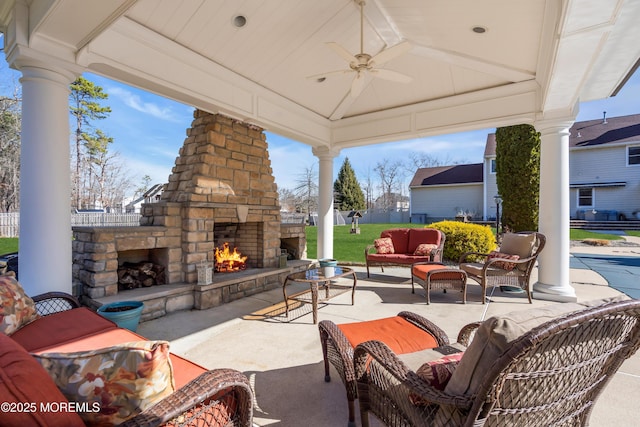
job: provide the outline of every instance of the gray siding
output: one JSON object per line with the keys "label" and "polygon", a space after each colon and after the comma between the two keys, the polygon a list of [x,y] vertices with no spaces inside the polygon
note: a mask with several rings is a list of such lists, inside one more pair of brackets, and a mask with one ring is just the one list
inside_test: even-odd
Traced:
{"label": "gray siding", "polygon": [[411,189],[411,214],[427,214],[427,220],[444,218],[451,219],[455,218],[456,214],[460,212],[471,212],[475,213],[475,218],[482,218],[483,198],[483,187],[481,183],[476,184],[448,185],[438,186],[420,187]]}
{"label": "gray siding", "polygon": [[[570,184],[589,183],[626,182],[625,187],[594,187],[592,210],[614,210],[625,215],[629,219],[633,217],[633,212],[640,211],[640,165],[627,166],[627,145],[640,145],[640,141],[638,144],[623,144],[599,148],[575,148],[570,151]],[[578,206],[578,189],[572,188],[570,192],[570,202],[571,216],[576,218]]]}

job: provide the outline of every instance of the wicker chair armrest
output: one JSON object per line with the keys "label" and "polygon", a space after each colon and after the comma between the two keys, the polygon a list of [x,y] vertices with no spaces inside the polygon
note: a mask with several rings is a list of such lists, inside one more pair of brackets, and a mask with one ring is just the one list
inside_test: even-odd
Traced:
{"label": "wicker chair armrest", "polygon": [[457,338],[457,342],[462,344],[467,348],[470,344],[476,331],[483,322],[474,322],[464,326],[459,332]]}
{"label": "wicker chair armrest", "polygon": [[[197,420],[201,418],[204,425],[212,425],[211,420],[212,415],[224,415],[224,411],[207,411],[209,400],[215,396],[215,401],[220,402],[230,397],[233,412],[232,419],[236,421],[231,425],[246,427],[252,427],[253,395],[247,377],[240,372],[232,369],[216,369],[205,372],[181,388],[143,412],[121,424],[126,427],[137,426],[149,427],[162,425],[179,417],[180,425],[199,425]],[[221,420],[222,425],[227,425],[226,420]]]}
{"label": "wicker chair armrest", "polygon": [[49,293],[40,294],[33,297],[32,298],[35,303],[38,314],[42,316],[46,316],[52,314],[69,310],[80,307],[80,303],[77,298],[69,294],[62,292],[47,292]]}
{"label": "wicker chair armrest", "polygon": [[373,252],[375,249],[375,245],[371,244],[372,245],[367,245],[365,249],[365,258],[366,256],[367,255],[373,253]]}
{"label": "wicker chair armrest", "polygon": [[[426,401],[436,405],[449,405],[465,410],[471,408],[473,401],[470,397],[459,395],[452,395],[433,387],[411,370],[383,343],[379,341],[368,341],[357,346],[354,353],[354,363],[357,380],[360,386],[368,381],[376,381],[376,379],[391,376],[408,388],[406,399],[409,399],[409,392]],[[383,371],[389,375],[375,373],[376,370]],[[375,384],[379,388],[384,388],[386,384]]]}
{"label": "wicker chair armrest", "polygon": [[447,334],[442,329],[432,322],[422,316],[415,313],[406,311],[402,311],[397,315],[408,321],[432,335],[437,341],[439,346],[448,345],[449,341]]}
{"label": "wicker chair armrest", "polygon": [[340,329],[334,322],[327,320],[323,320],[318,323],[321,340],[329,339],[333,342],[343,361],[351,361],[353,357],[353,349],[349,341]]}

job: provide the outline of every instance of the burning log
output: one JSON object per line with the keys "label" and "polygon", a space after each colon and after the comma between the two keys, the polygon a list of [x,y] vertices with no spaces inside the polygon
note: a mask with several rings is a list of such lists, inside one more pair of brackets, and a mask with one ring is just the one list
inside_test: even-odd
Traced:
{"label": "burning log", "polygon": [[143,262],[135,263],[125,262],[122,266],[118,267],[117,276],[118,274],[118,286],[119,290],[127,290],[142,287],[147,287],[164,284],[166,282],[165,271],[164,267],[150,262]]}
{"label": "burning log", "polygon": [[242,256],[235,247],[232,252],[230,251],[228,242],[225,242],[221,248],[215,248],[215,258],[216,262],[215,269],[216,272],[230,272],[242,270],[246,269],[246,264],[247,256]]}

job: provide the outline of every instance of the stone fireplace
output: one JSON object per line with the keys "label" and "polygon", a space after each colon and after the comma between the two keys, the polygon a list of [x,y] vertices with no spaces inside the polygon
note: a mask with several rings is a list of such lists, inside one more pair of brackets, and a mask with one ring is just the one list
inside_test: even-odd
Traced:
{"label": "stone fireplace", "polygon": [[[279,286],[289,270],[280,270],[281,240],[281,217],[277,191],[268,156],[266,137],[261,128],[220,115],[195,110],[193,121],[159,202],[143,205],[140,227],[74,227],[74,284],[82,289],[83,299],[90,305],[97,306],[114,298],[118,293],[116,271],[122,260],[134,258],[137,262],[147,256],[164,267],[167,285],[156,286],[168,292],[179,287],[183,306],[206,308]],[[214,250],[226,242],[232,247],[237,247],[247,258],[247,268],[243,273],[214,273],[214,282],[204,286],[198,285],[198,267],[205,263],[213,267],[215,261]],[[262,279],[247,280],[247,272],[252,272]],[[234,275],[239,275],[239,282],[230,284]],[[189,289],[192,296],[190,301],[184,289]]]}

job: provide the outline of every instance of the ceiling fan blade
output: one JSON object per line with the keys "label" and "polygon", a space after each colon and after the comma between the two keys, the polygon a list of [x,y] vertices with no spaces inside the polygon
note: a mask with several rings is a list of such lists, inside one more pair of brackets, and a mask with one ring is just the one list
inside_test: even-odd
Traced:
{"label": "ceiling fan blade", "polygon": [[412,81],[412,77],[400,73],[395,71],[384,69],[373,69],[369,71],[376,77],[386,80],[403,83],[408,83]]}
{"label": "ceiling fan blade", "polygon": [[353,62],[357,62],[357,58],[353,55],[350,52],[340,45],[334,42],[326,42],[327,46],[329,47],[336,53],[348,62],[350,63]]}
{"label": "ceiling fan blade", "polygon": [[352,83],[351,89],[350,92],[350,96],[354,98],[358,97],[362,92],[365,86],[365,76],[363,72],[358,72]]}
{"label": "ceiling fan blade", "polygon": [[411,49],[411,45],[407,40],[389,48],[383,50],[371,58],[368,64],[374,64],[381,65],[407,52]]}
{"label": "ceiling fan blade", "polygon": [[321,78],[325,78],[331,76],[343,74],[346,74],[354,72],[354,70],[348,69],[344,69],[342,70],[338,70],[330,71],[314,75],[308,76],[305,78],[312,80],[316,80]]}

